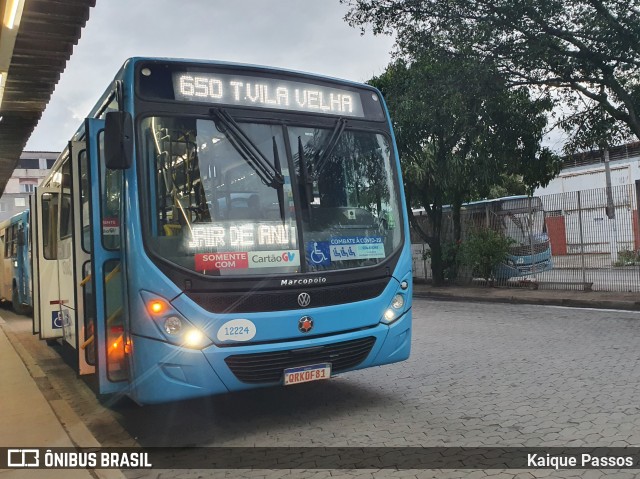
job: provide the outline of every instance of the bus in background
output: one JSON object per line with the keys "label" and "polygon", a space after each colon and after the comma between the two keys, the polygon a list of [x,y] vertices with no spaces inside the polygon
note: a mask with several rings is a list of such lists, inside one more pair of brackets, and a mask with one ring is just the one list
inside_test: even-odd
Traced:
{"label": "bus in background", "polygon": [[0,269],[0,302],[10,301],[15,312],[19,314],[28,314],[32,308],[30,255],[29,226],[29,210],[25,210],[0,223],[0,254],[2,258],[2,265]]}
{"label": "bus in background", "polygon": [[412,273],[408,225],[398,157],[389,117],[380,93],[370,86],[305,73],[227,63],[143,58],[128,59],[37,190],[32,202],[34,241],[34,327],[43,339],[58,339],[65,357],[103,394],[125,394],[142,405],[265,386],[290,385],[329,378],[338,373],[405,360],[410,353]]}
{"label": "bus in background", "polygon": [[[476,228],[489,228],[500,232],[512,240],[509,254],[496,270],[496,279],[505,281],[510,278],[523,277],[550,270],[553,266],[549,236],[546,231],[545,213],[540,197],[512,196],[478,201],[463,204],[461,210],[461,227],[463,239]],[[453,232],[451,206],[443,206],[443,232]],[[429,228],[424,208],[412,210],[422,227]],[[417,246],[418,235],[414,235],[414,249],[416,254],[423,254]],[[416,264],[420,264],[421,258],[416,260]]]}
{"label": "bus in background", "polygon": [[540,197],[513,196],[467,203],[463,207],[464,213],[475,226],[487,226],[502,233],[513,241],[508,256],[496,271],[496,278],[500,280],[506,280],[510,278],[529,276],[536,273],[547,271],[553,268],[550,240],[546,230],[545,213]]}

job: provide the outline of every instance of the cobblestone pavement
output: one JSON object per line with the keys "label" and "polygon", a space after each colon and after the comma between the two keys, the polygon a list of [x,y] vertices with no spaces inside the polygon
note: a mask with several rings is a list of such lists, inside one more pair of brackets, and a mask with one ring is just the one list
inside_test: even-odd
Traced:
{"label": "cobblestone pavement", "polygon": [[[126,400],[99,403],[90,391],[59,358],[54,351],[32,337],[24,321],[3,312],[11,333],[48,374],[49,387],[68,402],[104,446],[316,446],[545,446],[640,446],[640,313],[536,306],[418,300],[414,300],[414,333],[411,359],[403,363],[346,374],[328,381],[287,388],[271,388],[192,401],[140,408]],[[542,477],[636,477],[636,471],[595,470],[583,471],[529,470],[525,471],[309,470],[247,471],[155,470],[151,471],[122,471],[131,479],[145,477],[161,478],[236,477],[268,478],[287,477],[323,478],[328,477],[416,477],[519,478]]]}

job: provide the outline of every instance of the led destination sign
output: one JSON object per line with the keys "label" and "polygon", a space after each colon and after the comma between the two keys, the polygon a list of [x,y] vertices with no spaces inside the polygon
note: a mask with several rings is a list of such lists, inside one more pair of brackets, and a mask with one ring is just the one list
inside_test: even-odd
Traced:
{"label": "led destination sign", "polygon": [[302,111],[306,112],[356,117],[364,117],[362,102],[359,94],[353,91],[321,86],[311,83],[282,80],[252,76],[221,74],[173,72],[174,95],[176,100],[241,106]]}
{"label": "led destination sign", "polygon": [[245,224],[241,225],[233,224],[226,225],[204,224],[193,225],[192,229],[191,238],[187,240],[188,249],[197,251],[204,248],[230,248],[264,246],[290,246],[295,248],[296,232],[294,226],[287,226],[280,224],[259,223],[261,224]]}

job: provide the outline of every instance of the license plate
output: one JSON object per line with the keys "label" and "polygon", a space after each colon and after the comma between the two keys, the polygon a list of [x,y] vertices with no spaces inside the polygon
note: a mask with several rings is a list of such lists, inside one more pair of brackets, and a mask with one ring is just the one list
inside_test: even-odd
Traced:
{"label": "license plate", "polygon": [[286,369],[284,371],[284,385],[290,385],[325,379],[329,379],[331,375],[331,363],[321,363],[323,364],[318,364]]}

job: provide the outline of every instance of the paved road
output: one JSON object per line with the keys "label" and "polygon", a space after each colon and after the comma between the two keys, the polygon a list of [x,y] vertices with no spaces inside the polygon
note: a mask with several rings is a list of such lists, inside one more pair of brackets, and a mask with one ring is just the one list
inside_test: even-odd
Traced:
{"label": "paved road", "polygon": [[[49,348],[33,339],[24,320],[7,313],[2,314],[17,339],[49,375],[51,393],[65,398],[103,445],[185,446],[198,445],[245,446],[640,446],[640,347],[640,313],[573,309],[524,305],[480,304],[418,300],[414,302],[414,333],[412,357],[404,363],[346,374],[330,381],[287,388],[273,388],[173,404],[140,408],[127,401],[102,405]],[[129,478],[148,477],[160,478],[209,476],[224,477],[472,477],[599,477],[604,474],[635,478],[635,474],[610,470],[572,471],[389,471],[152,471],[124,471]]]}

